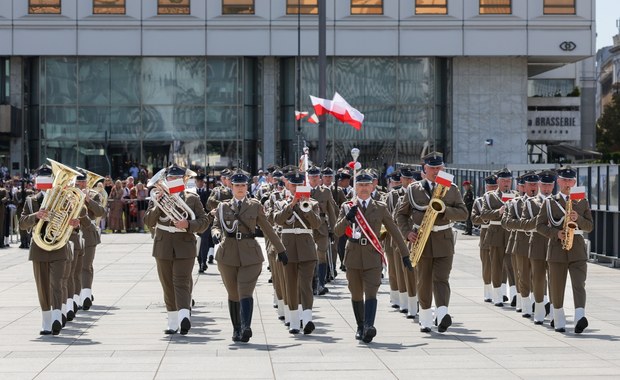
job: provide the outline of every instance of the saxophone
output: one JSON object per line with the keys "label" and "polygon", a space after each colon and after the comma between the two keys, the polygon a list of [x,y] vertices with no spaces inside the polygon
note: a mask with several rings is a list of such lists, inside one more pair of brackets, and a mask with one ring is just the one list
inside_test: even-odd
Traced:
{"label": "saxophone", "polygon": [[432,197],[424,214],[423,219],[418,230],[417,238],[411,247],[410,252],[410,259],[414,268],[421,258],[423,251],[438,214],[444,212],[446,208],[445,203],[441,200],[446,194],[450,188],[449,186],[444,186],[436,182],[436,186],[433,192]]}
{"label": "saxophone", "polygon": [[47,251],[57,250],[67,244],[74,228],[69,223],[70,220],[78,218],[84,205],[85,196],[80,190],[70,185],[80,173],[67,166],[48,158],[51,164],[54,177],[52,188],[45,196],[40,208],[48,210],[48,218],[44,219],[38,221],[33,231],[33,240],[39,247]]}
{"label": "saxophone", "polygon": [[564,239],[562,242],[562,250],[568,251],[572,248],[573,244],[574,236],[574,232],[578,227],[576,223],[570,220],[569,215],[572,211],[572,200],[570,198],[567,200],[566,211],[563,225]]}

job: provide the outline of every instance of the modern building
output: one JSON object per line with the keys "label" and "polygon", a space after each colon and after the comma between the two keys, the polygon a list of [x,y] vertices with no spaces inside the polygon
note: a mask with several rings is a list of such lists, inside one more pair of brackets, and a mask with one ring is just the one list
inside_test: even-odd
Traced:
{"label": "modern building", "polygon": [[[596,116],[597,120],[602,114],[606,106],[611,102],[613,94],[620,93],[620,28],[619,33],[613,37],[613,46],[608,46],[603,48],[598,51],[596,57],[597,79]],[[619,22],[619,28],[620,26],[620,19]]]}
{"label": "modern building", "polygon": [[[350,160],[349,151],[354,146],[361,149],[360,162],[378,167],[393,162],[417,163],[425,148],[444,151],[447,162],[471,165],[528,163],[528,78],[593,56],[595,44],[595,0],[327,0],[327,97],[337,91],[366,117],[360,132],[329,118],[327,122],[327,157],[318,157],[318,127],[304,121],[298,131],[295,124],[294,110],[311,111],[309,95],[318,95],[318,0],[5,0],[0,3],[0,53],[3,112],[0,118],[0,151],[13,173],[40,165],[47,156],[72,165],[84,165],[99,173],[121,174],[132,160],[144,163],[155,169],[171,161],[217,169],[238,164],[253,170],[271,163],[295,162],[304,140],[314,161],[337,165]],[[300,90],[296,85],[297,67],[300,73]],[[571,132],[571,136],[582,136],[582,130]]]}

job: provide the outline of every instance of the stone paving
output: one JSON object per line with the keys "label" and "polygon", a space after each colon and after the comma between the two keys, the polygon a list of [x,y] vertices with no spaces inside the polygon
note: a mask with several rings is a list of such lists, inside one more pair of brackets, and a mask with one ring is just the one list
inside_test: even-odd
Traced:
{"label": "stone paving", "polygon": [[[0,379],[53,379],[79,377],[90,379],[304,379],[411,379],[421,376],[431,378],[520,378],[524,379],[579,378],[620,378],[620,271],[603,265],[589,264],[587,285],[588,299],[586,312],[591,326],[580,336],[572,332],[573,308],[567,300],[567,334],[556,333],[548,324],[536,326],[509,307],[499,308],[483,303],[477,237],[459,236],[451,280],[452,292],[450,310],[454,324],[446,333],[421,333],[416,323],[390,308],[387,278],[380,291],[376,326],[379,334],[370,345],[354,340],[355,323],[343,272],[332,284],[330,293],[315,300],[314,315],[317,328],[312,335],[290,335],[276,316],[266,263],[256,288],[252,338],[249,344],[233,343],[225,291],[215,265],[210,265],[205,275],[195,275],[193,326],[188,336],[165,336],[166,317],[162,293],[151,252],[152,242],[149,234],[106,234],[102,238],[95,261],[94,306],[89,312],[82,312],[57,336],[39,336],[40,313],[27,250],[12,248],[0,250],[0,294],[4,302],[0,307]],[[567,299],[572,300],[568,282]]]}

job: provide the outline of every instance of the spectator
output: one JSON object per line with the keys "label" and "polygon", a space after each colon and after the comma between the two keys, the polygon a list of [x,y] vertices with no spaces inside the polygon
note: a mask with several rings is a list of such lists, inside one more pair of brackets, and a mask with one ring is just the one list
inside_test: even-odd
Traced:
{"label": "spectator", "polygon": [[138,232],[144,232],[144,221],[143,223],[144,214],[147,208],[148,204],[147,198],[149,194],[143,183],[139,182],[136,186],[136,191],[138,211]]}
{"label": "spectator", "polygon": [[131,166],[129,169],[129,173],[131,177],[136,180],[138,179],[140,169],[138,167],[135,162],[132,162]]}
{"label": "spectator", "polygon": [[109,227],[112,231],[120,233],[123,228],[123,222],[122,218],[123,212],[123,201],[124,191],[121,180],[117,180],[114,186],[111,191],[108,202],[109,206],[109,222],[108,220]]}
{"label": "spectator", "polygon": [[261,185],[261,183],[259,183],[259,177],[257,176],[253,176],[253,182],[250,189],[250,194],[253,196],[255,196],[256,192],[257,192]]}
{"label": "spectator", "polygon": [[466,180],[462,183],[464,192],[463,199],[468,211],[468,217],[466,223],[466,227],[464,235],[472,235],[473,224],[471,218],[471,214],[474,202],[474,195],[472,190],[471,181]]}

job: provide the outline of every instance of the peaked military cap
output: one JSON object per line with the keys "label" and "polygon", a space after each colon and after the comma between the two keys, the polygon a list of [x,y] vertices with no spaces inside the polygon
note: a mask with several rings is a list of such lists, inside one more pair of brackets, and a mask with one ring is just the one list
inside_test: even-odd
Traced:
{"label": "peaked military cap", "polygon": [[80,175],[76,177],[76,181],[86,181],[87,179],[87,174],[83,169],[79,168],[77,168],[76,171],[80,173]]}
{"label": "peaked military cap", "polygon": [[368,168],[367,171],[373,178],[374,179],[378,179],[378,174],[377,170],[376,170],[372,168]]}
{"label": "peaked military cap", "polygon": [[568,179],[573,179],[577,177],[577,171],[568,165],[557,170],[557,174],[559,178]]}
{"label": "peaked military cap", "polygon": [[357,173],[357,174],[355,178],[356,184],[359,183],[372,183],[373,179],[373,177],[369,170],[362,170]]}
{"label": "peaked military cap", "polygon": [[517,184],[520,185],[524,185],[525,183],[525,178],[524,180],[523,176],[518,176],[516,180],[517,180]]}
{"label": "peaked military cap", "polygon": [[39,176],[52,176],[53,174],[53,172],[50,166],[48,165],[41,165],[36,171],[36,175]]}
{"label": "peaked military cap", "polygon": [[430,167],[434,167],[443,166],[444,164],[443,158],[443,154],[440,152],[432,152],[422,157],[424,164]]}
{"label": "peaked military cap", "polygon": [[340,169],[338,173],[339,179],[351,179],[352,176],[350,172],[346,169]]}
{"label": "peaked military cap", "polygon": [[227,178],[230,178],[231,174],[232,173],[230,169],[226,168],[220,172],[220,176]]}
{"label": "peaked military cap", "polygon": [[488,185],[497,185],[497,177],[494,175],[488,175],[490,176],[485,177],[484,182]]}
{"label": "peaked military cap", "polygon": [[289,182],[290,183],[294,185],[301,185],[304,183],[305,179],[305,173],[297,171],[298,170],[292,170],[294,171],[289,171],[286,175],[286,177]]}
{"label": "peaked military cap", "polygon": [[278,169],[277,169],[272,172],[272,177],[276,178],[280,178],[284,176],[284,174]]}
{"label": "peaked military cap", "polygon": [[548,183],[546,184],[554,183],[556,180],[556,174],[554,171],[550,170],[545,170],[539,173],[540,182],[543,183]]}
{"label": "peaked military cap", "polygon": [[512,178],[512,172],[506,168],[503,168],[495,173],[495,175],[499,178]]}
{"label": "peaked military cap", "polygon": [[417,170],[414,170],[412,173],[412,178],[416,181],[421,181],[423,179],[422,174],[422,172]]}
{"label": "peaked military cap", "polygon": [[394,172],[390,174],[388,178],[392,181],[396,182],[400,182],[401,180],[401,175],[400,171],[394,171]]}
{"label": "peaked military cap", "polygon": [[335,174],[334,170],[329,167],[325,167],[321,172],[322,176],[334,176]]}
{"label": "peaked military cap", "polygon": [[287,176],[289,172],[298,171],[299,169],[300,168],[294,165],[287,165],[281,169],[285,176]]}
{"label": "peaked military cap", "polygon": [[308,176],[319,176],[321,172],[320,169],[313,165],[307,170]]}
{"label": "peaked military cap", "polygon": [[186,169],[176,164],[172,164],[167,168],[166,172],[166,176],[184,176],[186,173]]}
{"label": "peaked military cap", "polygon": [[203,180],[204,182],[205,178],[205,175],[203,174],[199,174],[194,178],[197,180]]}
{"label": "peaked military cap", "polygon": [[401,177],[409,178],[413,178],[414,174],[413,174],[415,170],[413,168],[409,167],[404,167],[400,168]]}
{"label": "peaked military cap", "polygon": [[536,173],[532,172],[527,172],[520,177],[523,179],[524,183],[537,183],[540,181],[540,177]]}
{"label": "peaked military cap", "polygon": [[271,164],[266,167],[267,172],[272,173],[279,169],[279,167],[273,164]]}
{"label": "peaked military cap", "polygon": [[240,169],[238,169],[232,173],[230,177],[230,179],[232,184],[246,184],[248,183],[250,178],[249,173],[246,172]]}

